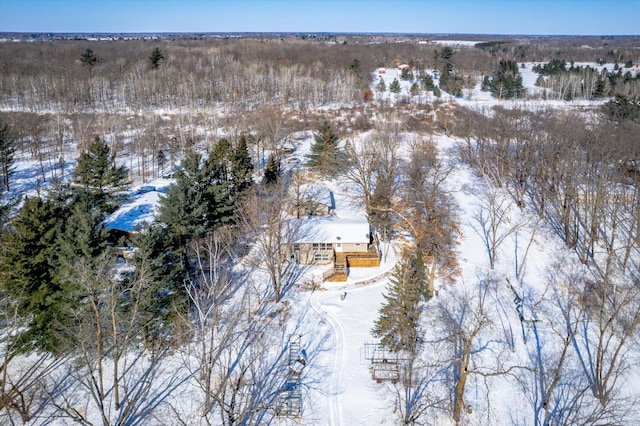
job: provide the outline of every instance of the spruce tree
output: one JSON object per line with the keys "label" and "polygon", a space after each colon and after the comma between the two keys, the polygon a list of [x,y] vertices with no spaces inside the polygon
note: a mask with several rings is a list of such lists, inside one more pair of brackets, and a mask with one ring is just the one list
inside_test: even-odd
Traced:
{"label": "spruce tree", "polygon": [[53,261],[58,250],[59,237],[64,228],[64,220],[69,213],[58,203],[37,198],[26,199],[23,206],[11,222],[11,229],[0,242],[0,284],[5,295],[13,299],[17,305],[18,313],[28,319],[24,330],[16,336],[14,343],[26,351],[36,348],[59,353],[62,349],[61,332],[68,323],[68,316],[72,303],[69,297],[70,291],[63,283],[55,279],[56,271]]}
{"label": "spruce tree", "polygon": [[382,77],[380,77],[378,82],[376,86],[376,90],[380,93],[384,93],[386,89],[386,85]]}
{"label": "spruce tree", "polygon": [[95,64],[96,64],[98,59],[97,57],[91,49],[86,49],[86,51],[82,53],[80,57],[80,61],[82,62],[83,66],[88,66],[89,73],[89,77],[91,77],[92,73],[92,69]]}
{"label": "spruce tree", "polygon": [[247,192],[253,185],[253,175],[254,169],[248,149],[246,137],[242,135],[239,140],[233,154],[232,166],[233,188],[236,197]]}
{"label": "spruce tree", "polygon": [[398,80],[396,79],[398,78],[394,78],[394,79],[390,85],[389,86],[389,91],[392,93],[397,94],[400,92],[401,88]]}
{"label": "spruce tree", "polygon": [[339,136],[333,130],[329,123],[325,120],[314,136],[314,143],[311,147],[311,153],[307,155],[307,165],[315,171],[322,175],[332,175],[339,169],[340,163],[340,155],[338,149]]}
{"label": "spruce tree", "polygon": [[155,70],[158,69],[161,63],[165,58],[164,54],[162,52],[159,47],[154,48],[154,49],[149,57],[150,64],[151,68]]}
{"label": "spruce tree", "polygon": [[15,150],[14,141],[7,124],[2,125],[0,121],[0,189],[3,191],[10,191],[10,178],[14,170],[14,158]]}
{"label": "spruce tree", "polygon": [[169,231],[177,236],[178,247],[184,252],[188,242],[191,238],[200,236],[220,225],[232,222],[234,218],[235,208],[234,201],[231,195],[231,182],[219,179],[219,175],[224,175],[219,162],[211,158],[204,160],[200,154],[191,153],[182,161],[182,168],[175,173],[176,183],[167,190],[166,195],[161,201],[157,220],[167,225]]}
{"label": "spruce tree", "polygon": [[338,169],[340,165],[340,155],[338,151],[338,143],[339,139],[338,135],[334,132],[329,123],[326,121],[318,128],[318,132],[313,136],[314,143],[311,147],[311,152],[307,156],[307,165],[319,174],[327,176],[333,175]]}
{"label": "spruce tree", "polygon": [[385,301],[379,312],[380,314],[373,327],[372,334],[379,339],[382,346],[393,352],[406,351],[414,353],[417,345],[420,316],[422,311],[420,303],[423,285],[417,265],[415,256],[408,251],[404,251],[393,271],[386,294],[384,294]]}
{"label": "spruce tree", "polygon": [[390,180],[383,175],[379,175],[370,201],[367,207],[367,217],[372,226],[377,230],[384,240],[391,238],[393,231],[393,224],[391,212],[391,200],[392,192]]}
{"label": "spruce tree", "polygon": [[412,96],[416,96],[420,91],[419,83],[415,82],[411,85],[410,90],[410,95]]}
{"label": "spruce tree", "polygon": [[123,166],[117,166],[115,160],[115,154],[111,154],[109,146],[97,136],[84,152],[78,158],[72,181],[82,194],[85,197],[102,211],[109,214],[117,205],[119,200],[116,194],[126,188],[127,184],[128,170]]}
{"label": "spruce tree", "polygon": [[278,182],[281,176],[280,163],[276,158],[274,154],[270,154],[265,168],[263,179],[263,185],[266,187],[272,186]]}

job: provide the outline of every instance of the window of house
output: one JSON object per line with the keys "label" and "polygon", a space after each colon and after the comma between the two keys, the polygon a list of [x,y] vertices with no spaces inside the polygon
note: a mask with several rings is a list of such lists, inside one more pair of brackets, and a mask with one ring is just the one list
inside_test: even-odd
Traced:
{"label": "window of house", "polygon": [[314,261],[328,261],[329,259],[329,255],[326,253],[315,253],[314,256]]}

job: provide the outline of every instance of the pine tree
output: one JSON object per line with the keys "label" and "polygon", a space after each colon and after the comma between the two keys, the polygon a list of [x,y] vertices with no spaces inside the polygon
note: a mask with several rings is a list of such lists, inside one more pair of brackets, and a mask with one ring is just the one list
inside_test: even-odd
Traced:
{"label": "pine tree", "polygon": [[63,348],[60,337],[68,322],[67,318],[72,302],[69,298],[70,289],[65,287],[63,283],[55,279],[56,270],[52,264],[58,247],[59,235],[63,231],[64,221],[68,214],[58,203],[37,198],[26,199],[23,206],[11,222],[11,231],[6,234],[0,244],[0,284],[5,295],[17,302],[18,313],[28,319],[26,327],[16,338],[16,344],[26,351],[36,348],[59,353]]}
{"label": "pine tree", "polygon": [[382,77],[381,78],[380,76],[379,81],[376,86],[376,90],[380,93],[384,93],[386,89],[386,85]]}
{"label": "pine tree", "polygon": [[415,256],[405,250],[394,268],[387,292],[384,296],[385,301],[380,310],[380,314],[373,327],[372,334],[380,340],[380,344],[392,352],[404,351],[414,353],[417,345],[420,316],[422,311],[420,303],[423,284],[420,279]]}
{"label": "pine tree", "polygon": [[134,243],[139,249],[133,260],[135,267],[131,282],[145,283],[143,291],[148,297],[142,298],[139,316],[147,346],[151,346],[156,342],[166,339],[166,335],[171,332],[174,327],[177,315],[185,313],[187,300],[183,283],[189,272],[185,261],[185,257],[181,251],[179,237],[166,227],[160,224],[153,224],[135,239]]}
{"label": "pine tree", "polygon": [[165,58],[164,54],[162,52],[159,47],[155,47],[150,56],[149,57],[150,64],[151,68],[155,70],[158,69],[161,63]]}
{"label": "pine tree", "polygon": [[233,186],[236,196],[246,193],[254,185],[253,177],[254,169],[248,149],[246,136],[242,135],[241,136],[234,151],[232,163]]}
{"label": "pine tree", "polygon": [[397,94],[400,92],[401,88],[398,80],[396,79],[398,78],[394,78],[394,79],[390,85],[389,86],[389,91],[392,93]]}
{"label": "pine tree", "polygon": [[434,88],[434,82],[432,76],[428,74],[426,74],[423,78],[421,83],[423,88],[428,91],[432,91]]}
{"label": "pine tree", "polygon": [[14,141],[11,135],[7,124],[2,125],[0,121],[0,186],[3,191],[10,191],[10,178],[14,170],[14,158],[15,150]]}
{"label": "pine tree", "polygon": [[391,197],[392,195],[391,184],[388,179],[381,175],[379,175],[368,206],[367,207],[367,217],[372,226],[383,236],[383,240],[388,240],[391,236],[393,232],[393,223],[391,213]]}
{"label": "pine tree", "polygon": [[263,185],[266,187],[271,186],[275,184],[279,181],[281,174],[280,166],[280,162],[276,158],[274,154],[270,154],[265,169],[263,179]]}
{"label": "pine tree", "polygon": [[182,168],[175,173],[176,183],[167,190],[166,195],[161,201],[157,220],[167,225],[169,231],[175,235],[178,249],[185,253],[188,241],[192,238],[201,236],[218,226],[232,222],[234,218],[235,210],[234,200],[231,195],[231,182],[219,179],[220,175],[225,175],[220,171],[221,167],[219,160],[210,155],[208,159],[203,160],[201,154],[191,153],[182,161]]}
{"label": "pine tree", "polygon": [[329,123],[326,120],[320,127],[314,137],[314,143],[311,147],[311,153],[307,155],[307,165],[320,174],[325,175],[333,175],[339,168],[341,158],[338,149],[339,136],[333,130]]}
{"label": "pine tree", "polygon": [[412,96],[416,96],[420,91],[420,87],[418,83],[416,82],[415,82],[411,85],[410,90],[410,95]]}
{"label": "pine tree", "polygon": [[92,69],[95,64],[96,64],[98,59],[97,57],[91,49],[86,49],[86,51],[82,53],[80,57],[80,61],[82,62],[83,66],[88,66],[89,71],[89,75],[91,78],[92,73]]}
{"label": "pine tree", "polygon": [[118,200],[116,193],[126,188],[128,173],[127,169],[123,166],[117,167],[115,160],[115,155],[110,153],[110,147],[101,139],[97,136],[85,152],[81,153],[77,161],[76,169],[74,171],[72,181],[89,201],[91,201],[102,211],[109,213],[117,206]]}
{"label": "pine tree", "polygon": [[350,64],[349,68],[350,70],[356,77],[359,81],[362,77],[361,72],[361,65],[359,60],[358,59],[354,59]]}

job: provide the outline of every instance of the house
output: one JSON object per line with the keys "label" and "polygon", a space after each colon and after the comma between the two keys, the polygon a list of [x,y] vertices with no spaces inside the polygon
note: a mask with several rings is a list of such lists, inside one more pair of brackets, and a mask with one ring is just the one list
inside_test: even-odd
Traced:
{"label": "house", "polygon": [[411,70],[411,66],[407,64],[400,64],[402,65],[398,65],[397,68],[398,74],[400,74],[404,71],[409,71]]}
{"label": "house", "polygon": [[103,223],[108,232],[108,240],[115,245],[123,239],[127,240],[147,224],[153,222],[158,213],[161,199],[166,189],[174,183],[174,179],[167,179],[159,178],[131,192],[129,199],[105,219]]}
{"label": "house", "polygon": [[386,74],[386,69],[384,68],[378,68],[377,70],[377,74],[379,75],[383,75]]}
{"label": "house", "polygon": [[323,278],[327,280],[344,281],[347,277],[349,267],[371,267],[380,265],[380,254],[377,241],[372,228],[365,219],[343,219],[328,217],[309,217],[300,219],[294,219],[291,228],[295,231],[288,246],[291,259],[302,265],[325,265],[333,264],[333,269]]}

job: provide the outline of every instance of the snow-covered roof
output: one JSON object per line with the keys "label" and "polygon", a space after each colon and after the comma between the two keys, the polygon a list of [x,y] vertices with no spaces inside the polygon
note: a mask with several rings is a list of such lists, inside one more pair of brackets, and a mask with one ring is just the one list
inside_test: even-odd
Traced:
{"label": "snow-covered roof", "polygon": [[131,200],[120,207],[113,213],[105,219],[104,223],[107,229],[118,230],[128,232],[134,232],[138,228],[152,222],[158,213],[160,200],[163,195],[159,192],[154,190],[148,192],[136,195]]}
{"label": "snow-covered roof", "polygon": [[315,217],[309,218],[293,219],[292,228],[296,230],[293,242],[300,243],[362,243],[366,244],[370,242],[371,227],[366,220],[356,219],[346,219]]}
{"label": "snow-covered roof", "polygon": [[105,219],[104,224],[107,229],[118,230],[128,232],[134,232],[139,228],[154,221],[158,213],[159,209],[160,200],[167,188],[173,184],[176,180],[159,178],[149,182],[148,183],[133,190],[130,199]]}

